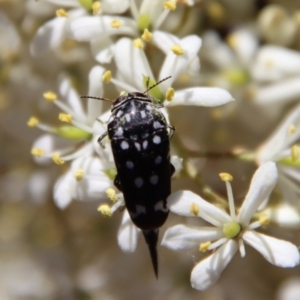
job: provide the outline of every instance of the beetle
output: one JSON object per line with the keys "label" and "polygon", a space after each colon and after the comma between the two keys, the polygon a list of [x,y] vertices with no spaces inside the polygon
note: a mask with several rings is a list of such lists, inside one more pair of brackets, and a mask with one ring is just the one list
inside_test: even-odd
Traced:
{"label": "beetle", "polygon": [[[98,140],[99,144],[103,147],[101,141],[108,135],[111,142],[111,146],[117,171],[117,174],[114,181],[115,186],[123,193],[126,207],[133,223],[142,230],[144,237],[149,249],[152,263],[156,277],[158,277],[158,270],[157,245],[159,229],[165,222],[169,212],[166,201],[171,192],[171,178],[175,170],[174,166],[170,163],[170,140],[175,132],[175,128],[168,124],[163,114],[159,109],[164,106],[153,102],[158,100],[148,95],[148,91],[170,77],[167,77],[149,88],[144,92],[133,92],[124,94],[116,98],[113,102],[111,110],[111,115],[108,121],[107,128],[107,132],[100,136]],[[82,96],[82,98],[91,98],[103,100],[108,99],[86,96]]]}

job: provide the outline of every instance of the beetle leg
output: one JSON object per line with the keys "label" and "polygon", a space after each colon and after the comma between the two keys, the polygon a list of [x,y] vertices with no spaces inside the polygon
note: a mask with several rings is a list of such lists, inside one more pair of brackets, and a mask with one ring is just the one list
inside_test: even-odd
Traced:
{"label": "beetle leg", "polygon": [[102,142],[102,140],[106,137],[108,133],[106,132],[100,136],[97,141],[102,148],[103,148],[104,150],[105,146]]}

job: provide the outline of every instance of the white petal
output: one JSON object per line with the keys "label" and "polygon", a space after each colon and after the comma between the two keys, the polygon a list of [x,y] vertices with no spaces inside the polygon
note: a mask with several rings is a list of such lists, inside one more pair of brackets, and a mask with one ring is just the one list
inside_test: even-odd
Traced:
{"label": "white petal", "polygon": [[46,0],[47,2],[61,6],[68,7],[80,7],[81,5],[78,0]]}
{"label": "white petal", "polygon": [[199,247],[199,244],[205,242],[210,241],[214,241],[224,236],[224,235],[221,229],[210,227],[198,227],[190,225],[177,225],[168,229],[165,233],[162,240],[162,245],[172,250],[178,251],[183,250],[187,250]]}
{"label": "white petal", "polygon": [[203,36],[203,47],[201,50],[201,55],[213,65],[222,70],[230,68],[236,64],[236,57],[231,49],[219,36],[215,31],[207,31]]}
{"label": "white petal", "polygon": [[110,63],[114,55],[115,49],[114,44],[110,37],[106,36],[102,36],[101,38],[96,38],[91,41],[91,50],[95,59],[100,63],[103,64]]}
{"label": "white petal", "polygon": [[199,87],[191,88],[182,90],[176,91],[174,97],[172,101],[166,103],[168,106],[185,105],[212,107],[221,105],[225,104],[234,100],[230,93],[223,89],[219,88]]}
{"label": "white petal", "polygon": [[205,290],[217,281],[221,273],[230,261],[238,249],[238,243],[234,240],[229,240],[214,253],[207,258],[198,263],[194,268],[191,274],[191,283],[192,287],[198,290]]}
{"label": "white petal", "polygon": [[118,233],[118,244],[122,251],[127,252],[134,252],[136,248],[138,236],[140,232],[140,228],[139,230],[133,223],[130,218],[129,214],[127,210],[125,210],[122,221]]}
{"label": "white petal", "polygon": [[252,100],[259,104],[267,105],[279,103],[283,103],[285,104],[290,101],[293,101],[298,99],[300,95],[300,78],[299,76],[291,78],[284,80],[265,86],[261,87],[254,91],[254,96]]}
{"label": "white petal", "polygon": [[254,231],[246,231],[243,235],[243,239],[246,243],[250,245],[263,255],[266,260],[275,265],[279,267],[289,268],[290,267],[294,267],[299,264],[300,260],[298,248],[290,242],[285,241],[261,234]]}
{"label": "white petal", "polygon": [[249,190],[244,201],[237,217],[238,221],[241,225],[247,226],[254,214],[265,198],[269,197],[270,194],[274,188],[277,182],[278,176],[276,165],[274,162],[267,162],[258,168],[252,178]]}
{"label": "white petal", "polygon": [[[96,66],[91,69],[91,70],[89,74],[89,86],[88,95],[91,96],[99,97],[103,97],[103,85],[102,78],[101,78],[105,70],[105,69],[100,66]],[[104,101],[100,100],[92,99],[87,99],[88,103],[87,107],[89,123],[93,124],[96,118],[101,114],[102,114],[104,105],[105,105]]]}
{"label": "white petal", "polygon": [[192,192],[188,191],[179,191],[170,195],[167,199],[168,206],[172,212],[180,215],[187,216],[195,216],[191,211],[191,205],[197,205],[199,208],[199,216],[209,222],[211,222],[211,220],[205,217],[207,216],[215,221],[221,225],[221,224],[232,221],[231,220],[230,216],[226,214],[226,213],[215,206],[209,203],[197,195]]}
{"label": "white petal", "polygon": [[69,78],[65,77],[66,76],[61,76],[60,81],[59,91],[65,101],[75,114],[73,117],[78,121],[80,121],[86,123],[87,121],[87,117],[85,112],[83,108],[83,104],[77,92],[73,87]]}
{"label": "white petal", "polygon": [[[90,41],[100,36],[105,35],[111,36],[112,35],[130,35],[134,36],[138,34],[135,21],[129,18],[117,16],[86,16],[88,17],[83,17],[70,22],[70,33],[71,37],[79,41]],[[118,28],[114,28],[110,25],[112,21],[116,20],[120,21],[122,25]]]}
{"label": "white petal", "polygon": [[300,67],[300,55],[298,51],[291,50],[286,48],[275,46],[265,46],[261,48],[258,54],[257,59],[254,65],[254,69],[253,74],[257,80],[263,80],[270,79],[273,80],[277,80],[284,77],[288,75],[298,74]]}
{"label": "white petal", "polygon": [[45,157],[40,157],[34,156],[34,161],[39,164],[50,164],[48,163],[52,162],[51,155],[54,151],[57,145],[58,139],[57,137],[51,134],[45,134],[36,139],[32,147],[33,148],[41,149],[45,151]]}
{"label": "white petal", "polygon": [[173,175],[173,177],[174,177],[180,173],[182,169],[182,163],[183,159],[178,157],[179,156],[176,156],[172,155],[171,158],[171,162],[175,169],[175,171]]}
{"label": "white petal", "polygon": [[56,48],[66,37],[66,29],[68,18],[57,17],[49,21],[39,28],[32,42],[30,50],[32,55],[36,55],[40,54],[45,51]]}
{"label": "white petal", "polygon": [[249,30],[245,29],[246,28],[242,28],[235,31],[235,32],[231,34],[233,36],[234,40],[233,47],[239,58],[244,65],[247,66],[253,61],[254,54],[257,52],[258,44],[258,40],[256,35]]}
{"label": "white petal", "polygon": [[145,89],[143,82],[143,76],[149,76],[153,79],[154,77],[151,70],[147,59],[143,50],[135,47],[132,40],[127,38],[122,38],[116,43],[115,52],[115,62],[118,67],[118,71],[121,77],[124,78],[125,82],[130,85],[136,87],[137,90],[142,91]]}
{"label": "white petal", "polygon": [[269,160],[274,160],[278,153],[279,153],[286,148],[289,148],[293,143],[299,139],[300,135],[300,130],[298,128],[294,134],[288,134],[288,130],[291,125],[293,125],[297,128],[300,126],[300,105],[294,107],[288,116],[283,120],[270,137],[259,149],[257,154],[257,158],[260,164]]}
{"label": "white petal", "polygon": [[121,14],[125,12],[128,9],[129,5],[129,1],[127,0],[104,0],[102,1],[101,2],[101,9],[103,13],[108,14]]}
{"label": "white petal", "polygon": [[69,205],[69,204],[72,200],[72,196],[70,191],[71,181],[75,181],[75,179],[71,172],[67,172],[67,173],[60,177],[56,183],[55,183],[53,195],[55,204],[60,208],[63,209]]}
{"label": "white petal", "polygon": [[[184,38],[180,40],[175,36],[158,31],[154,31],[153,36],[154,36],[153,41],[157,40],[157,44],[167,55],[165,59],[164,63],[160,71],[159,78],[160,80],[169,76],[172,75],[172,78],[167,81],[161,83],[160,87],[164,92],[175,81],[180,74],[186,70],[191,62],[197,57],[199,50],[201,46],[201,38],[195,35],[191,35]],[[176,55],[171,51],[171,47],[175,45],[181,46],[184,52],[182,55]]]}

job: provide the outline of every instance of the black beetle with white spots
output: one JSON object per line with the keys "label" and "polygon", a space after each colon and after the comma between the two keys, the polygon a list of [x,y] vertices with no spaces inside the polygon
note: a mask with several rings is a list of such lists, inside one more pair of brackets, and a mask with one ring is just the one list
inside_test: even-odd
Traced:
{"label": "black beetle with white spots", "polygon": [[[149,249],[154,270],[157,278],[158,274],[157,244],[159,228],[164,224],[168,216],[168,211],[166,200],[171,192],[171,178],[175,170],[170,161],[170,139],[175,131],[174,127],[168,124],[162,112],[158,109],[163,106],[153,103],[152,98],[147,93],[153,86],[143,93],[135,92],[124,94],[118,97],[113,103],[111,116],[108,122],[107,131],[98,140],[100,144],[103,138],[108,134],[110,139],[117,171],[114,183],[117,188],[123,192],[126,207],[134,224],[141,229]],[[97,99],[96,97],[82,96],[93,98]],[[103,100],[107,99],[98,98]]]}

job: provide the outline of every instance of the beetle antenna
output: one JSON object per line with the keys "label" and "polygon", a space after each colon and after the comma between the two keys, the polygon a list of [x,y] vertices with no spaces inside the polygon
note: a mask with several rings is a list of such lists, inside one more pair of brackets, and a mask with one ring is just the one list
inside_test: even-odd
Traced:
{"label": "beetle antenna", "polygon": [[106,101],[112,103],[115,101],[105,98],[97,97],[85,95],[82,96],[79,97],[82,98],[86,98],[84,99],[88,98],[90,99],[101,100]]}
{"label": "beetle antenna", "polygon": [[173,76],[169,76],[167,77],[163,79],[162,79],[155,84],[151,86],[145,91],[144,92],[145,95],[147,92],[161,83],[172,77]]}

